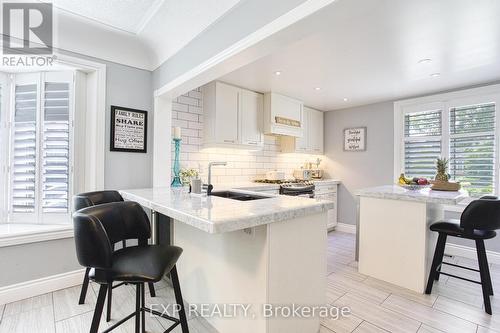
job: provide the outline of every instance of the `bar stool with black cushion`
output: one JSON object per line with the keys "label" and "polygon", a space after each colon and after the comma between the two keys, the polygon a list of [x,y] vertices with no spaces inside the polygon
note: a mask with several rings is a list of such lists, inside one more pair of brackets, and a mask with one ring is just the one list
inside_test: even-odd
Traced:
{"label": "bar stool with black cushion", "polygon": [[[118,191],[110,190],[105,191],[98,191],[83,193],[74,196],[73,201],[73,205],[74,211],[78,211],[84,208],[107,203],[120,202],[125,201]],[[87,267],[85,273],[80,294],[79,303],[84,305],[89,283],[89,274],[91,267]],[[108,289],[108,298],[106,320],[111,321],[112,290],[124,284],[123,284],[110,285]],[[154,286],[151,282],[149,285],[149,289],[151,297],[156,297]],[[126,248],[126,240],[122,240],[122,247]]]}
{"label": "bar stool with black cushion", "polygon": [[[136,307],[135,311],[101,333],[109,332],[131,318],[135,316],[135,332],[145,332],[145,320],[146,312],[171,320],[173,324],[166,332],[170,331],[180,324],[183,333],[189,333],[186,315],[176,268],[176,263],[182,253],[182,249],[175,246],[161,245],[148,245],[148,240],[151,235],[151,227],[147,216],[141,206],[137,203],[128,201],[104,204],[83,209],[73,214],[77,257],[80,264],[86,267],[92,267],[90,274],[90,279],[100,284],[99,292],[91,326],[90,333],[96,333],[98,329],[106,296],[110,283],[117,282],[124,282],[136,285]],[[171,276],[179,317],[179,319],[150,309],[145,306],[145,297],[144,284],[158,282],[168,271]],[[114,251],[112,245],[125,239],[137,239],[138,245]]]}
{"label": "bar stool with black cushion", "polygon": [[[431,230],[439,233],[438,239],[430,272],[426,290],[426,294],[431,294],[434,281],[439,279],[440,274],[482,285],[482,290],[485,310],[488,314],[492,315],[490,296],[493,295],[493,289],[485,247],[484,240],[490,239],[496,236],[495,230],[500,229],[500,201],[498,197],[490,196],[484,196],[477,200],[472,201],[464,210],[459,221],[455,220],[442,221],[435,223],[430,226]],[[475,241],[479,265],[479,270],[467,267],[445,262],[443,260],[446,242],[448,236],[456,237],[473,240]],[[451,274],[442,272],[442,265],[448,265],[477,272],[480,274],[480,281],[476,281]]]}

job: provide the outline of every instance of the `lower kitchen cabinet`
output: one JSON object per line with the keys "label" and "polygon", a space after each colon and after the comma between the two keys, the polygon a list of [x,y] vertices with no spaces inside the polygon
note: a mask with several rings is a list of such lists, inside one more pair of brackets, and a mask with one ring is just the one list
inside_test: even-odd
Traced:
{"label": "lower kitchen cabinet", "polygon": [[315,198],[333,201],[334,205],[334,208],[328,211],[328,218],[327,229],[330,230],[336,227],[338,223],[337,198],[337,192],[338,184],[335,182],[323,182],[325,181],[319,183],[315,183]]}

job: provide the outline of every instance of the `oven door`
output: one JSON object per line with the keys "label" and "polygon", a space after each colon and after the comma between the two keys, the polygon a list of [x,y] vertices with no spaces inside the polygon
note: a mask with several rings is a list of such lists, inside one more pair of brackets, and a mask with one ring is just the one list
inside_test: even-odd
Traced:
{"label": "oven door", "polygon": [[295,191],[287,189],[283,189],[281,192],[282,195],[294,196],[310,198],[314,198],[314,191]]}

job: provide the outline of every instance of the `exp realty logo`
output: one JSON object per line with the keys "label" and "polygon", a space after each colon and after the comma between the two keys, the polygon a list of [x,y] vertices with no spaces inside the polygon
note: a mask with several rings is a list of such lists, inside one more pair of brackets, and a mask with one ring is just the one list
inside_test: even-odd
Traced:
{"label": "exp realty logo", "polygon": [[28,67],[35,66],[51,66],[55,58],[52,54],[53,36],[53,7],[51,3],[35,3],[25,2],[21,3],[5,2],[1,5],[3,10],[2,17],[3,49],[2,66],[22,66]]}

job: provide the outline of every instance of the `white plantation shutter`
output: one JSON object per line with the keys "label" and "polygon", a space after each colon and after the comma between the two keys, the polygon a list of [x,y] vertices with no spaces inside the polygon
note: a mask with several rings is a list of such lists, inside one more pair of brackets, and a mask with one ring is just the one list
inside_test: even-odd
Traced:
{"label": "white plantation shutter", "polygon": [[495,189],[495,126],[496,111],[494,103],[484,104],[452,108],[450,110],[450,173],[452,178],[459,181],[471,183],[467,188],[471,196],[479,196],[494,193]]}
{"label": "white plantation shutter", "polygon": [[436,158],[440,157],[442,152],[442,145],[441,141],[442,129],[442,110],[432,110],[430,111],[422,111],[407,113],[405,114],[404,129],[405,142],[404,143],[404,172],[407,177],[424,177],[431,178],[436,174],[435,164]]}
{"label": "white plantation shutter", "polygon": [[43,137],[43,144],[42,191],[42,206],[43,212],[58,213],[67,213],[69,208],[70,147],[70,90],[70,85],[66,82],[45,82]]}
{"label": "white plantation shutter", "polygon": [[16,85],[15,89],[13,130],[12,147],[11,186],[11,211],[14,213],[35,213],[37,165],[37,105],[37,84],[27,84],[25,85]]}
{"label": "white plantation shutter", "polygon": [[69,202],[72,186],[72,120],[73,72],[47,72],[45,73],[16,75],[14,79],[14,102],[10,146],[10,165],[9,220],[13,222],[58,223],[69,221],[70,206]]}

